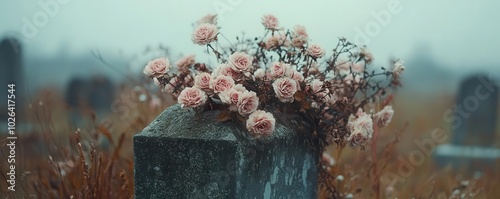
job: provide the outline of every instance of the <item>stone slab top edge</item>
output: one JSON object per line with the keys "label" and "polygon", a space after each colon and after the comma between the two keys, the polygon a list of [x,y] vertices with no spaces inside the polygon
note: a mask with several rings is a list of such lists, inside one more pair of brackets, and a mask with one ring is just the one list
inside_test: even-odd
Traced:
{"label": "stone slab top edge", "polygon": [[220,111],[208,111],[202,114],[201,117],[195,117],[195,111],[190,108],[182,108],[177,104],[167,108],[155,119],[139,133],[134,136],[136,138],[144,137],[165,138],[191,139],[200,140],[220,140],[234,142],[238,142],[238,140],[243,139],[250,141],[263,140],[269,141],[278,139],[283,140],[288,140],[297,137],[293,134],[306,133],[304,132],[298,132],[298,128],[294,128],[289,125],[285,125],[277,121],[275,130],[271,136],[257,139],[250,136],[246,128],[232,121],[220,122],[216,120],[217,117]]}

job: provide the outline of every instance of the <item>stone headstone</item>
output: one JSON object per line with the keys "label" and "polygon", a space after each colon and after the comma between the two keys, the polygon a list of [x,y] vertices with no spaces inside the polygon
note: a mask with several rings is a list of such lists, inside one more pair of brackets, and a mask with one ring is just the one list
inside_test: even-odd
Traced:
{"label": "stone headstone", "polygon": [[275,133],[267,138],[257,140],[249,138],[246,129],[232,122],[216,122],[217,111],[207,112],[198,117],[194,117],[194,111],[189,109],[183,109],[178,105],[174,105],[166,110],[140,133],[134,136],[134,174],[135,198],[285,198],[317,198],[317,159],[310,151],[301,133],[295,128],[277,123]]}
{"label": "stone headstone", "polygon": [[7,107],[6,103],[7,95],[7,85],[11,83],[15,83],[16,107],[16,116],[17,120],[21,120],[20,118],[22,115],[22,108],[25,102],[22,100],[23,90],[25,90],[24,85],[24,78],[23,74],[21,46],[17,39],[11,37],[7,37],[0,41],[0,87],[2,92],[1,96],[4,103],[0,108],[1,112],[0,117],[4,122],[7,117]]}
{"label": "stone headstone", "polygon": [[115,98],[115,88],[112,82],[107,78],[103,76],[98,76],[93,78],[90,82],[88,96],[87,94],[89,104],[91,108],[99,112],[106,112],[110,110],[112,103]]}
{"label": "stone headstone", "polygon": [[86,102],[88,86],[86,81],[82,78],[76,77],[71,79],[67,85],[65,93],[65,101],[69,108],[74,109],[84,106],[85,106]]}
{"label": "stone headstone", "polygon": [[493,146],[498,141],[496,137],[496,127],[499,120],[498,114],[499,94],[499,88],[492,80],[483,75],[476,75],[465,79],[461,84],[458,92],[453,121],[451,125],[453,133],[450,144],[440,145],[436,150],[436,157],[440,165],[447,165],[451,164],[455,167],[462,168],[470,168],[479,169],[491,166],[497,158],[500,158],[500,149]]}

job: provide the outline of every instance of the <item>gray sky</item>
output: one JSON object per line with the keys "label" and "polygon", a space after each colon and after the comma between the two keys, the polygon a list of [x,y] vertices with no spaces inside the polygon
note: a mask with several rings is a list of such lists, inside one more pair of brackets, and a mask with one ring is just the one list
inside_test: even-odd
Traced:
{"label": "gray sky", "polygon": [[[336,44],[336,38],[340,36],[353,40],[360,34],[357,29],[368,35],[369,42],[365,42],[374,54],[377,61],[383,65],[391,57],[408,58],[418,45],[429,45],[429,49],[436,59],[453,67],[470,66],[499,65],[498,52],[500,29],[498,22],[500,18],[500,1],[489,0],[477,1],[462,1],[450,0],[432,1],[398,0],[365,1],[359,0],[277,1],[251,0],[167,1],[163,0],[135,1],[111,0],[37,0],[30,1],[0,0],[0,33],[16,32],[25,38],[20,40],[26,44],[27,54],[40,54],[53,55],[60,51],[62,44],[66,45],[71,53],[87,53],[91,49],[114,52],[121,50],[129,54],[140,52],[148,45],[155,45],[162,43],[171,47],[174,53],[201,54],[205,48],[192,44],[190,38],[193,22],[208,13],[218,13],[221,17],[219,25],[223,34],[232,39],[242,31],[254,36],[261,36],[264,31],[259,18],[264,14],[273,14],[278,17],[282,26],[291,28],[298,23],[306,26],[313,43],[320,44],[329,50]],[[390,19],[380,23],[372,13],[389,13]],[[32,35],[27,35],[22,31],[32,22],[36,30]],[[55,3],[57,10],[51,5],[48,10],[39,5],[47,2]],[[397,12],[391,12],[390,4],[399,4],[396,8]],[[366,31],[366,27],[371,27],[371,31]]]}

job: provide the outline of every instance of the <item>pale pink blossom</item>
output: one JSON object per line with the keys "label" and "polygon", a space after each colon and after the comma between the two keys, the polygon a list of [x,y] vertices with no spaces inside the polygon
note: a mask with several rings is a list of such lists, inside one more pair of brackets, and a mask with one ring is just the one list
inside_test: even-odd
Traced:
{"label": "pale pink blossom", "polygon": [[380,111],[374,115],[374,117],[376,124],[380,127],[385,127],[391,122],[394,112],[395,111],[391,108],[393,107],[389,105],[387,106],[386,106]]}
{"label": "pale pink blossom", "polygon": [[204,91],[198,88],[190,87],[186,87],[180,94],[178,98],[178,103],[182,105],[180,106],[183,108],[192,108],[200,106],[204,104],[205,104],[206,100],[207,100],[207,96]]}
{"label": "pale pink blossom", "polygon": [[218,74],[214,74],[217,75],[223,75],[231,77],[233,80],[238,81],[242,79],[243,78],[243,74],[240,72],[233,69],[231,65],[227,64],[221,64],[218,69]]}
{"label": "pale pink blossom", "polygon": [[345,76],[343,80],[345,84],[349,85],[354,84],[359,84],[361,80],[361,75],[359,74],[354,74],[352,73]]}
{"label": "pale pink blossom", "polygon": [[246,127],[250,134],[255,137],[266,136],[270,136],[274,132],[276,120],[272,114],[261,110],[257,110],[251,114],[250,115],[246,122]]}
{"label": "pale pink blossom", "polygon": [[299,72],[294,69],[290,69],[293,71],[288,76],[293,79],[297,81],[298,82],[303,82],[305,78],[304,78],[303,74]]}
{"label": "pale pink blossom", "polygon": [[251,69],[252,61],[252,57],[245,53],[241,52],[236,52],[229,56],[228,61],[229,65],[231,66],[233,70],[242,72],[243,71],[249,71],[247,70]]}
{"label": "pale pink blossom", "polygon": [[369,52],[367,48],[363,47],[360,50],[360,56],[364,59],[366,64],[368,64],[372,63],[374,58],[373,57],[372,53],[370,51]]}
{"label": "pale pink blossom", "polygon": [[322,91],[323,91],[323,88],[324,82],[318,79],[315,79],[311,81],[308,86],[312,94],[317,94]]}
{"label": "pale pink blossom", "polygon": [[207,23],[205,23],[197,26],[194,31],[192,35],[192,42],[199,45],[205,45],[217,40],[218,29],[216,25]]}
{"label": "pale pink blossom", "polygon": [[205,91],[209,91],[210,89],[211,74],[207,73],[208,72],[203,72],[199,74],[197,74],[194,78],[194,87],[200,88],[201,89]]}
{"label": "pale pink blossom", "polygon": [[148,64],[144,67],[143,72],[144,74],[149,76],[152,77],[159,77],[164,75],[168,72],[171,67],[171,66],[168,59],[166,58],[158,58],[148,62]]}
{"label": "pale pink blossom", "polygon": [[364,72],[365,68],[365,64],[364,64],[361,62],[357,62],[358,63],[354,63],[352,66],[352,72],[361,74],[362,73]]}
{"label": "pale pink blossom", "polygon": [[277,30],[279,25],[279,22],[277,18],[273,15],[264,15],[262,18],[262,23],[266,29],[275,30]]}
{"label": "pale pink blossom", "polygon": [[196,23],[196,25],[200,25],[205,23],[217,25],[217,15],[211,14],[209,14],[199,19]]}
{"label": "pale pink blossom", "polygon": [[294,28],[294,32],[293,30],[294,36],[299,36],[303,37],[308,38],[309,35],[308,34],[304,26],[300,25],[296,25]]}
{"label": "pale pink blossom", "polygon": [[180,72],[189,72],[189,67],[193,65],[195,62],[195,55],[188,55],[183,57],[179,60],[175,64]]}
{"label": "pale pink blossom", "polygon": [[292,34],[292,42],[291,40],[292,46],[299,48],[303,48],[306,43],[307,43],[308,39],[308,34],[306,31],[304,26],[302,26],[298,25],[294,27],[294,30]]}
{"label": "pale pink blossom", "polygon": [[347,140],[350,144],[350,145],[355,147],[357,146],[361,146],[369,140],[366,133],[365,134],[362,128],[356,127],[356,129],[352,132],[351,133],[347,139]]}
{"label": "pale pink blossom", "polygon": [[320,58],[324,56],[325,54],[325,53],[324,49],[319,46],[320,45],[314,44],[310,44],[312,45],[309,45],[306,51],[307,54],[314,58]]}
{"label": "pale pink blossom", "polygon": [[294,100],[294,95],[297,91],[297,81],[287,77],[283,77],[274,81],[272,85],[273,85],[274,92],[275,92],[280,101],[285,103],[288,102],[293,102]]}
{"label": "pale pink blossom", "polygon": [[239,114],[245,116],[250,114],[256,110],[257,110],[259,103],[259,99],[254,91],[245,91],[239,95],[238,102],[236,105]]}
{"label": "pale pink blossom", "polygon": [[260,80],[264,79],[264,78],[266,75],[266,70],[261,68],[260,68],[256,70],[253,75],[254,80]]}
{"label": "pale pink blossom", "polygon": [[290,40],[289,42],[285,34],[281,33],[276,33],[272,35],[266,40],[266,41],[265,45],[267,50],[273,49],[278,47],[282,46],[286,47],[290,45]]}
{"label": "pale pink blossom", "polygon": [[230,89],[235,85],[234,81],[231,77],[223,75],[220,75],[214,79],[213,78],[210,82],[210,89],[211,89],[216,93],[220,93],[226,91]]}
{"label": "pale pink blossom", "polygon": [[237,84],[227,91],[225,91],[221,93],[219,93],[219,97],[223,103],[231,105],[229,107],[229,109],[232,111],[238,111],[237,102],[238,104],[239,97],[241,94],[247,91],[245,87],[244,88],[241,84]]}
{"label": "pale pink blossom", "polygon": [[402,73],[405,69],[404,62],[400,60],[398,60],[394,63],[393,67],[392,72],[395,78],[399,78]]}
{"label": "pale pink blossom", "polygon": [[347,140],[354,146],[358,146],[362,144],[372,137],[373,131],[373,121],[369,114],[367,114],[360,109],[356,114],[356,116],[352,114],[349,118],[347,126],[348,129],[351,134],[348,138]]}
{"label": "pale pink blossom", "polygon": [[270,68],[270,73],[272,78],[279,78],[287,75],[293,72],[290,65],[282,62],[274,62]]}

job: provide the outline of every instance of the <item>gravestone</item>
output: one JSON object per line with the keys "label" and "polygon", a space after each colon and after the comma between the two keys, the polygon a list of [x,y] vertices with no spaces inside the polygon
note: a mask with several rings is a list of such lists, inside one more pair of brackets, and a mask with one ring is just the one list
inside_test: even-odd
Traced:
{"label": "gravestone", "polygon": [[23,114],[22,113],[22,109],[24,104],[23,97],[24,83],[22,63],[22,53],[20,44],[17,39],[11,37],[7,37],[0,41],[0,86],[2,94],[0,95],[4,103],[0,108],[1,112],[0,119],[4,122],[8,116],[7,114],[7,89],[8,89],[7,85],[12,83],[15,84],[16,106],[16,120],[23,121],[21,118]]}
{"label": "gravestone", "polygon": [[451,143],[438,146],[436,150],[436,157],[439,164],[444,166],[451,164],[456,168],[482,169],[493,166],[496,159],[500,158],[500,149],[494,147],[497,141],[496,134],[496,127],[499,120],[498,114],[499,94],[499,88],[492,80],[483,75],[475,75],[464,80],[461,84],[458,92],[453,121],[452,126],[452,134]]}
{"label": "gravestone", "polygon": [[297,129],[277,122],[275,131],[271,137],[260,139],[253,139],[249,137],[246,129],[232,122],[216,122],[218,111],[207,112],[195,117],[194,111],[190,109],[183,109],[178,105],[174,105],[166,110],[140,133],[134,136],[134,162],[135,198],[283,198],[317,198],[317,160],[307,145],[301,133]]}
{"label": "gravestone", "polygon": [[110,112],[112,103],[115,98],[115,88],[112,82],[107,78],[103,76],[98,76],[93,78],[90,82],[88,96],[87,94],[89,104],[92,109],[98,112]]}

